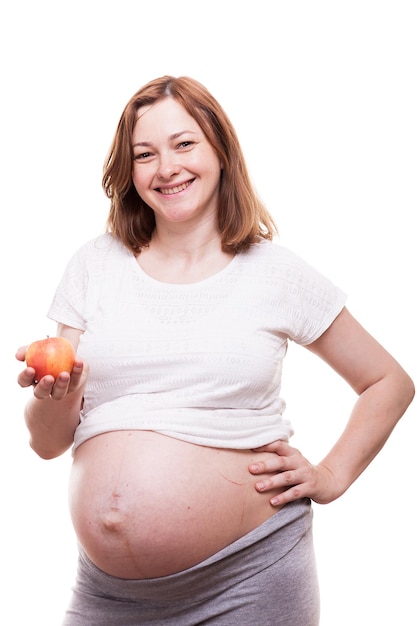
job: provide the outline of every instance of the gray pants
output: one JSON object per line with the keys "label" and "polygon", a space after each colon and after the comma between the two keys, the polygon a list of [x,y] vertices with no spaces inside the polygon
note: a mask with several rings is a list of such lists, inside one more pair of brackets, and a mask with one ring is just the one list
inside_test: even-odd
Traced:
{"label": "gray pants", "polygon": [[62,626],[194,626],[207,624],[221,626],[319,626],[319,594],[312,536],[312,512],[310,500],[304,499],[287,505],[272,517],[257,528],[204,561],[184,571],[164,577],[141,580],[128,580],[112,577],[99,569],[80,551],[78,571],[71,601]]}

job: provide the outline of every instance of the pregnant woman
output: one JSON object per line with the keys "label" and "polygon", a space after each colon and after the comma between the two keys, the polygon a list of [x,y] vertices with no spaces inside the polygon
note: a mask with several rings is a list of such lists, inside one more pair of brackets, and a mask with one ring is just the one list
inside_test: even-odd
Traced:
{"label": "pregnant woman", "polygon": [[[345,307],[346,294],[297,255],[274,241],[276,231],[273,220],[252,188],[235,131],[219,103],[194,79],[165,77],[149,82],[133,96],[124,109],[104,168],[103,187],[111,203],[106,231],[81,247],[69,262],[51,304],[49,316],[57,322],[57,334],[70,339],[78,354],[72,371],[35,381],[35,371],[27,366],[18,376],[19,385],[34,388],[24,412],[33,450],[44,459],[54,458],[72,447],[73,463],[70,481],[70,511],[79,544],[79,566],[70,604],[63,620],[65,626],[144,625],[194,626],[200,624],[263,626],[318,626],[319,598],[313,546],[311,501],[329,503],[345,492],[378,453],[413,398],[414,384],[398,363],[358,324]],[[322,461],[315,466],[288,443],[294,430],[284,416],[285,404],[280,394],[283,360],[290,340],[299,343],[328,363],[359,395],[340,437]],[[312,419],[320,421],[320,409],[312,407]],[[25,361],[25,347],[21,347],[16,358]]]}

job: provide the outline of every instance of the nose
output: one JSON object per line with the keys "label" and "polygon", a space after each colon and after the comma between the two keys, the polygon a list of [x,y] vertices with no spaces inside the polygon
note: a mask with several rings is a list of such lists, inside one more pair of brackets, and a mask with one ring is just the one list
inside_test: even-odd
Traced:
{"label": "nose", "polygon": [[170,151],[171,152],[165,153],[160,155],[158,167],[158,176],[162,179],[167,180],[178,174],[181,169],[181,167],[177,159],[176,154]]}

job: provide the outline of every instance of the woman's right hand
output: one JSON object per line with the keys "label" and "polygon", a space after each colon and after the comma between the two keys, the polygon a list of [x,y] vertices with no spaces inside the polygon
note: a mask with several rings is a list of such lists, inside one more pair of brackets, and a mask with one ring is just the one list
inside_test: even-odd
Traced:
{"label": "woman's right hand", "polygon": [[[33,386],[33,394],[38,399],[52,398],[55,400],[61,400],[69,394],[79,389],[84,386],[88,373],[88,366],[84,361],[76,357],[71,373],[65,372],[61,372],[56,379],[50,375],[46,375],[35,384],[35,371],[32,367],[27,367],[19,373],[17,380],[18,384],[23,388]],[[15,356],[18,361],[25,362],[25,358],[27,346],[22,346],[17,351]]]}

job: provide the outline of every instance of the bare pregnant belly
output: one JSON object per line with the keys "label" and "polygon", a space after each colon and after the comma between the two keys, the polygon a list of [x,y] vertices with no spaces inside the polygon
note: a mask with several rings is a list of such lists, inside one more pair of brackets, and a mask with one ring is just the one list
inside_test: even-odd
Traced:
{"label": "bare pregnant belly", "polygon": [[92,561],[100,568],[113,576],[136,579],[163,576],[183,570],[203,560],[250,531],[278,511],[268,503],[272,494],[259,494],[253,486],[259,478],[251,475],[248,470],[249,462],[268,456],[268,453],[202,447],[149,431],[118,431],[100,435],[85,442],[76,450],[70,481],[70,512],[78,540]]}

